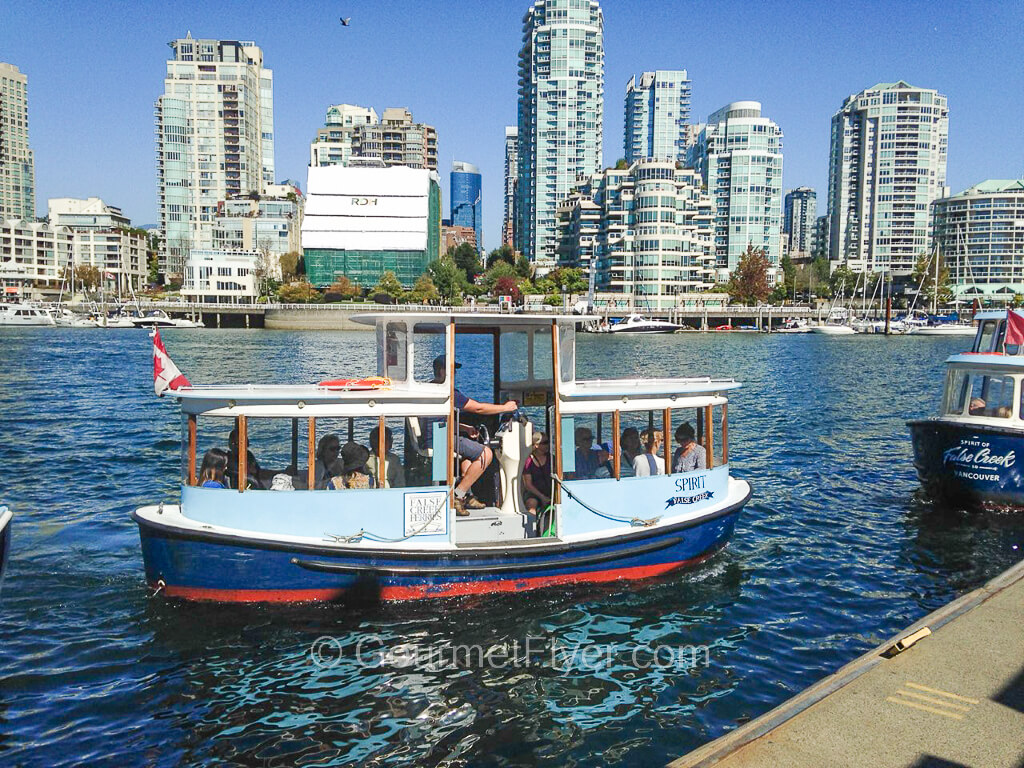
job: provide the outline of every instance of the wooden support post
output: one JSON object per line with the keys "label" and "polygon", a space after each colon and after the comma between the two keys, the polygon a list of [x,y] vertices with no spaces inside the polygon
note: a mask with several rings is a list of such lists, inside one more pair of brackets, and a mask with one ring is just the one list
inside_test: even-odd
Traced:
{"label": "wooden support post", "polygon": [[560,503],[561,482],[563,478],[562,462],[562,455],[563,451],[561,429],[561,415],[559,391],[559,379],[560,375],[558,327],[557,322],[553,320],[551,326],[552,360],[553,371],[554,423],[554,435],[549,437],[550,447],[555,449],[555,462],[553,466],[558,482],[552,487],[552,503]]}
{"label": "wooden support post", "polygon": [[187,484],[193,486],[197,484],[196,471],[197,449],[197,418],[196,414],[188,414],[188,473]]}
{"label": "wooden support post", "polygon": [[663,430],[664,448],[665,474],[672,474],[672,468],[671,457],[672,455],[671,446],[672,442],[671,427],[672,423],[671,418],[671,408],[666,408],[663,412]]}
{"label": "wooden support post", "polygon": [[377,455],[377,488],[386,488],[387,473],[386,462],[387,458],[386,441],[386,416],[379,416],[378,429],[378,437],[376,449]]}
{"label": "wooden support post", "polygon": [[706,405],[704,420],[706,426],[705,433],[706,440],[707,468],[710,469],[714,467],[714,460],[713,453],[714,447],[712,409],[712,405]]}
{"label": "wooden support post", "polygon": [[597,441],[599,444],[603,442],[603,423],[602,414],[598,413],[596,419],[597,417]]}
{"label": "wooden support post", "polygon": [[616,410],[612,412],[613,448],[613,474],[616,480],[620,479],[621,459],[620,430],[620,412]]}
{"label": "wooden support post", "polygon": [[727,402],[722,407],[722,460],[723,464],[728,464],[728,429]]}
{"label": "wooden support post", "polygon": [[316,438],[315,417],[308,417],[308,436],[307,441],[308,445],[307,450],[308,457],[307,478],[307,488],[312,491],[315,487]]}
{"label": "wooden support post", "polygon": [[243,492],[248,481],[247,466],[248,445],[247,432],[247,419],[245,415],[237,417],[238,463],[238,488],[239,492]]}
{"label": "wooden support post", "polygon": [[348,433],[347,442],[354,442],[354,418],[349,416],[348,421],[347,429]]}

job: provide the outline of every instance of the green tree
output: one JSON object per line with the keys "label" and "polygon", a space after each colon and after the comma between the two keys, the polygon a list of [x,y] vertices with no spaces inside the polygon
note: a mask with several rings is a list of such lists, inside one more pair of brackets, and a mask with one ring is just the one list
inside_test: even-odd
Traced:
{"label": "green tree", "polygon": [[852,296],[857,280],[857,276],[849,267],[845,260],[834,270],[829,278],[828,284],[833,296],[839,295]]}
{"label": "green tree", "polygon": [[937,253],[935,257],[938,261],[938,282],[936,282],[935,271],[935,265],[926,254],[921,254],[916,261],[913,276],[914,283],[921,286],[921,293],[922,299],[926,300],[930,306],[933,301],[941,305],[951,301],[953,295],[949,271],[941,257]]}
{"label": "green tree", "polygon": [[341,299],[346,300],[354,298],[360,295],[362,291],[358,283],[352,281],[347,276],[341,275],[337,279],[328,289],[327,294],[337,294]]}
{"label": "green tree", "polygon": [[451,306],[459,306],[462,302],[462,297],[465,291],[466,281],[465,273],[456,265],[453,259],[447,256],[430,263],[427,268],[428,273],[440,294],[442,301]]}
{"label": "green tree", "polygon": [[475,281],[476,277],[481,271],[481,267],[478,253],[475,247],[468,243],[462,243],[453,249],[449,250],[446,256],[453,259],[454,263],[464,272],[467,281],[471,283]]}
{"label": "green tree", "polygon": [[384,294],[396,299],[402,296],[404,289],[394,272],[390,270],[383,272],[377,284],[371,291],[371,295]]}
{"label": "green tree", "polygon": [[514,279],[521,279],[516,270],[512,265],[505,261],[499,260],[492,264],[485,273],[481,281],[483,285],[493,292],[493,288],[497,281],[508,276]]}
{"label": "green tree", "polygon": [[82,287],[86,290],[94,290],[100,286],[102,282],[102,275],[97,267],[83,264],[75,267],[73,272],[74,278],[74,284]]}
{"label": "green tree", "polygon": [[822,256],[815,259],[812,263],[808,282],[809,288],[812,284],[814,289],[814,294],[823,298],[829,298],[833,295],[830,284],[830,279],[831,267],[829,261],[826,257]]}
{"label": "green tree", "polygon": [[533,266],[529,260],[523,255],[519,255],[516,259],[515,265],[517,273],[522,277],[530,279],[533,275]]}
{"label": "green tree", "polygon": [[788,297],[792,297],[795,291],[796,277],[796,268],[792,260],[788,254],[784,254],[780,261],[780,266],[783,273],[783,283],[778,287],[782,288],[782,294],[781,299],[785,300]]}
{"label": "green tree", "polygon": [[736,267],[731,274],[728,285],[728,292],[734,300],[747,304],[752,304],[764,301],[772,292],[768,274],[770,267],[766,249],[748,245],[746,251],[741,255]]}
{"label": "green tree", "polygon": [[499,262],[504,262],[514,267],[516,261],[516,256],[515,251],[508,245],[506,244],[494,250],[492,250],[488,256],[487,263],[490,268]]}
{"label": "green tree", "polygon": [[279,300],[283,303],[319,303],[323,298],[321,293],[317,290],[307,281],[304,280],[281,285],[278,291]]}
{"label": "green tree", "polygon": [[616,162],[614,168],[617,170],[625,170],[629,167],[625,158],[619,158]]}
{"label": "green tree", "polygon": [[551,272],[548,276],[561,293],[580,293],[585,292],[588,288],[588,281],[582,277],[582,270],[575,268],[559,268]]}
{"label": "green tree", "polygon": [[403,300],[411,303],[428,304],[436,302],[441,298],[440,294],[434,282],[429,273],[424,273],[417,280],[412,289],[403,296]]}
{"label": "green tree", "polygon": [[296,278],[304,274],[304,267],[301,253],[293,251],[282,255],[279,259],[279,264],[281,271],[282,281],[286,283],[294,282]]}

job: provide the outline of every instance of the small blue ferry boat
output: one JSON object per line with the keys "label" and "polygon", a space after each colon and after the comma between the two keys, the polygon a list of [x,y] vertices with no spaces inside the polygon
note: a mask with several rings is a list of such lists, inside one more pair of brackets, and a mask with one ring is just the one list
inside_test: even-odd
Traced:
{"label": "small blue ferry boat", "polygon": [[[703,562],[725,546],[751,493],[748,483],[729,474],[727,393],[741,385],[734,380],[703,377],[599,380],[577,379],[575,333],[578,318],[568,316],[445,312],[381,313],[354,318],[376,328],[378,378],[294,386],[185,386],[174,391],[182,410],[181,499],[136,509],[147,583],[166,597],[217,601],[331,601],[351,597],[392,600],[529,590],[557,585],[650,577]],[[472,489],[474,503],[455,502],[455,490],[467,465],[455,455],[456,436],[468,431],[494,458]],[[550,442],[550,499],[532,498],[523,475],[529,456],[542,463]],[[209,482],[209,470],[196,471],[206,445],[226,442],[231,480]],[[701,458],[697,468],[673,473],[672,435],[680,434]],[[472,418],[458,405],[472,402],[519,403],[519,411]],[[465,396],[454,386],[457,367],[474,369],[460,381]],[[636,456],[640,433],[647,436],[647,452]],[[339,480],[362,476],[361,484]]]}
{"label": "small blue ferry boat", "polygon": [[926,491],[933,498],[958,505],[992,507],[1024,507],[1024,424],[1021,407],[1024,377],[1024,344],[1014,343],[1019,335],[1007,333],[1009,312],[978,312],[975,339],[971,351],[948,357],[945,387],[939,416],[907,422],[912,436],[915,468]]}

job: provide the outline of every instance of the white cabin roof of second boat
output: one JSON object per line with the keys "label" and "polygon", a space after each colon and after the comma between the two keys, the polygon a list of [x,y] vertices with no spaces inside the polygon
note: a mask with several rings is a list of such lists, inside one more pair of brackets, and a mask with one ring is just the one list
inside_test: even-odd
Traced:
{"label": "white cabin roof of second boat", "polygon": [[[348,390],[317,385],[252,385],[194,386],[175,391],[184,412],[226,416],[308,417],[381,416],[443,416],[449,412],[450,384],[419,380],[413,374],[416,333],[439,333],[454,322],[457,333],[497,334],[527,332],[531,351],[534,335],[550,338],[552,324],[558,327],[560,355],[558,394],[564,411],[581,413],[620,410],[655,409],[724,403],[722,393],[742,386],[734,380],[703,377],[575,380],[575,326],[582,318],[564,315],[461,313],[445,311],[412,313],[388,312],[352,316],[354,321],[378,327],[378,375],[390,378],[389,386],[358,385]],[[515,381],[506,372],[496,371],[498,389],[507,396],[529,401],[529,393],[553,390],[551,359],[541,362],[530,353],[526,362],[515,373]]]}

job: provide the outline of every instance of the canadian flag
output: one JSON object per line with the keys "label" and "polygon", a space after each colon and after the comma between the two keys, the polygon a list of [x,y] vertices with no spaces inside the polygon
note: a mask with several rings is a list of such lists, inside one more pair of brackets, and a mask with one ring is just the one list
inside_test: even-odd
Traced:
{"label": "canadian flag", "polygon": [[180,371],[170,358],[159,335],[158,329],[154,328],[152,335],[153,341],[153,353],[154,387],[156,395],[162,397],[167,390],[176,390],[185,386],[190,386],[190,382]]}
{"label": "canadian flag", "polygon": [[1024,344],[1024,316],[1013,310],[1008,308],[1007,313],[1007,327],[1005,332],[1004,345],[1019,345]]}

